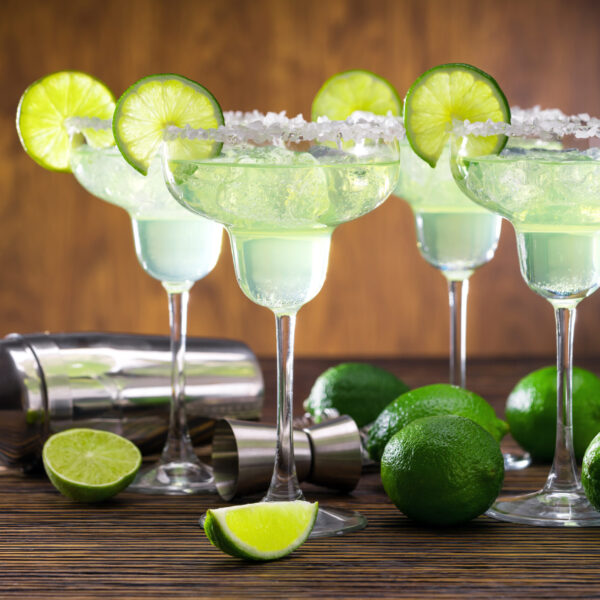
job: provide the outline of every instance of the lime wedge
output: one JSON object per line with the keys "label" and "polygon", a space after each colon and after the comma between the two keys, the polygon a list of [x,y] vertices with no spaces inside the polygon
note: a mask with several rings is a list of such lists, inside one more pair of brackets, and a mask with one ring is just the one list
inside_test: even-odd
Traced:
{"label": "lime wedge", "polygon": [[130,441],[118,435],[104,431],[79,428],[67,430],[53,435],[45,442],[42,455],[44,467],[49,478],[56,488],[67,497],[80,502],[98,502],[114,496],[128,486],[134,478],[141,464],[141,455],[139,449]]}
{"label": "lime wedge", "polygon": [[278,559],[290,553],[297,548],[308,538],[315,522],[319,504],[298,500],[287,502],[262,502],[207,511],[204,527],[207,536],[213,545],[230,555],[250,560],[263,561]]}
{"label": "lime wedge", "polygon": [[332,120],[344,120],[356,111],[365,111],[380,115],[386,115],[390,112],[398,117],[402,111],[402,102],[395,88],[385,79],[369,71],[363,70],[351,70],[336,74],[328,79],[317,93],[312,104],[312,119],[316,121],[317,117],[325,116]]}
{"label": "lime wedge", "polygon": [[[510,122],[510,109],[505,96],[496,82],[491,76],[471,65],[454,63],[436,66],[422,74],[411,86],[406,96],[404,104],[404,121],[407,138],[414,152],[434,168],[449,138],[453,119],[480,122],[490,120],[494,122]],[[503,134],[485,137],[469,136],[461,146],[461,150],[467,156],[478,156],[499,153],[506,143],[507,139]]]}
{"label": "lime wedge", "polygon": [[[74,71],[61,71],[46,76],[31,84],[22,95],[17,110],[16,125],[20,140],[27,154],[40,165],[49,170],[70,171],[69,158],[71,147],[70,135],[65,122],[70,117],[96,118],[111,120],[115,106],[114,97],[110,90],[100,81],[85,73]],[[91,146],[102,147],[114,145],[112,133],[109,129],[84,128],[82,132]]]}
{"label": "lime wedge", "polygon": [[[113,118],[113,132],[117,145],[125,159],[136,169],[145,175],[152,160],[163,141],[166,127],[170,126],[212,129],[224,123],[222,111],[217,101],[209,91],[198,83],[176,74],[159,74],[142,78],[126,90],[118,101]],[[219,154],[222,144],[209,140],[193,140],[179,138],[169,144],[170,153],[178,158],[204,158]]]}

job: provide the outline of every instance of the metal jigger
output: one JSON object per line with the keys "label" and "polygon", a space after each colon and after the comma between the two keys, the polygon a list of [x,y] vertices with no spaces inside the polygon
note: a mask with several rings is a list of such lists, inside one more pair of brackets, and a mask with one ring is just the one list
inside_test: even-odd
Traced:
{"label": "metal jigger", "polygon": [[[275,458],[277,434],[275,426],[225,418],[218,421],[215,426],[212,449],[212,463],[217,492],[223,500],[230,501],[236,496],[265,492],[271,480]],[[360,478],[362,465],[361,438],[356,424],[349,416],[343,416],[293,432],[294,453],[298,480],[349,492],[355,488]]]}

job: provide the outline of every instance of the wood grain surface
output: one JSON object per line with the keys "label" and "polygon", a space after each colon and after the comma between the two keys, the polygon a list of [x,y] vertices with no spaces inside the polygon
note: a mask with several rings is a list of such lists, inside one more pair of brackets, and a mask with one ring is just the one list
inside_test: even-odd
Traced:
{"label": "wood grain surface", "polygon": [[[70,175],[44,171],[23,152],[14,129],[14,115],[20,95],[29,83],[53,70],[82,69],[105,81],[118,94],[140,77],[157,72],[178,72],[204,83],[227,109],[255,109],[308,113],[315,92],[329,75],[348,68],[368,68],[388,78],[403,95],[412,81],[427,68],[443,62],[460,61],[476,64],[496,77],[513,105],[560,106],[564,111],[599,113],[600,3],[593,0],[369,0],[27,0],[0,1],[0,332],[99,330],[168,333],[166,297],[159,283],[144,273],[136,261],[128,217],[124,212],[88,195]],[[336,231],[327,281],[320,295],[300,313],[297,347],[298,355],[338,355],[441,356],[446,353],[448,324],[446,287],[443,278],[418,255],[410,208],[393,196],[378,210]],[[553,344],[553,318],[550,306],[527,289],[519,274],[513,232],[505,226],[496,259],[474,275],[471,288],[468,343],[470,356],[549,353]],[[229,249],[225,246],[217,269],[193,288],[189,328],[193,335],[225,336],[242,339],[261,355],[274,355],[272,314],[250,303],[236,286]],[[598,354],[600,293],[582,304],[576,346],[578,355]]]}
{"label": "wood grain surface", "polygon": [[[341,537],[309,541],[286,559],[266,564],[252,564],[226,556],[211,546],[196,521],[206,508],[222,505],[213,497],[155,497],[124,493],[103,505],[80,506],[60,496],[45,479],[0,473],[0,598],[20,598],[266,598],[600,598],[600,585],[598,581],[600,529],[561,529],[530,527],[498,522],[483,516],[462,527],[439,529],[425,528],[408,520],[389,502],[376,473],[365,474],[354,493],[345,496],[304,484],[306,497],[321,503],[360,510],[369,520],[367,529]],[[489,399],[501,415],[506,395],[521,376],[547,362],[534,359],[475,360],[470,372],[472,387]],[[395,372],[413,386],[444,380],[446,369],[445,360],[381,360],[376,363]],[[538,490],[545,479],[549,465],[537,465],[522,472],[507,472],[503,494]],[[296,371],[296,395],[299,400],[307,394],[316,376],[335,361],[299,360]],[[274,361],[263,361],[267,387],[266,420],[274,419]],[[504,449],[515,450],[516,444],[506,439]]]}

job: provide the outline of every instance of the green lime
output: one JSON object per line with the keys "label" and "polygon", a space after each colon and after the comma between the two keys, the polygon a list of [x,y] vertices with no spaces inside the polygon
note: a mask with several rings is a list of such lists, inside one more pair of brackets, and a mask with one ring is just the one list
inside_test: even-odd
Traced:
{"label": "green lime", "polygon": [[586,496],[591,504],[598,510],[600,510],[600,434],[596,435],[587,448],[584,454],[581,475],[581,480]]}
{"label": "green lime", "polygon": [[[31,158],[46,169],[70,172],[69,159],[72,141],[67,126],[67,119],[71,117],[94,118],[112,120],[115,104],[114,96],[102,82],[85,73],[74,71],[62,71],[50,74],[34,82],[26,89],[21,98],[17,110],[16,124],[19,137],[24,149]],[[96,129],[89,127],[81,131],[89,144],[95,147],[102,147],[114,145],[114,140],[110,129]]]}
{"label": "green lime", "polygon": [[[545,367],[529,374],[518,382],[508,397],[506,407],[506,416],[512,436],[523,448],[529,452],[534,460],[551,462],[554,454],[556,436],[557,406],[557,367]],[[577,460],[582,460],[587,447],[591,441],[600,431],[600,378],[589,371],[575,367],[573,371],[572,401],[573,409],[573,442]]]}
{"label": "green lime", "polygon": [[208,510],[204,524],[205,533],[213,545],[230,555],[250,560],[265,561],[277,559],[289,554],[300,546],[308,537],[314,525],[318,510],[318,503],[310,503],[298,500],[287,502],[265,502]]}
{"label": "green lime", "polygon": [[356,111],[365,111],[380,115],[390,114],[398,116],[402,113],[402,101],[394,87],[385,79],[369,71],[363,70],[350,70],[333,75],[323,85],[317,93],[312,103],[312,119],[316,121],[318,117],[325,116],[332,120],[344,120]]}
{"label": "green lime", "polygon": [[504,466],[502,454],[498,443],[491,435],[471,419],[453,415],[430,416],[413,421],[393,436],[387,445],[381,461],[381,475],[384,489],[394,504],[409,518],[430,525],[453,525],[466,522],[485,512],[495,500],[501,489],[504,476]]}
{"label": "green lime", "polygon": [[433,384],[408,391],[399,397],[383,410],[369,431],[367,443],[367,448],[372,459],[379,461],[386,445],[392,436],[415,419],[437,415],[451,414],[470,418],[486,430],[499,442],[508,430],[507,423],[497,418],[493,409],[483,398],[472,392],[459,387],[448,384]]}
{"label": "green lime", "polygon": [[339,413],[351,416],[360,428],[373,422],[384,408],[394,399],[408,390],[408,386],[394,375],[385,369],[366,363],[342,363],[328,369],[319,376],[312,387],[309,397],[305,400],[304,405],[305,410],[314,416],[317,422],[323,417],[327,410],[333,409]]}
{"label": "green lime", "polygon": [[[125,159],[136,169],[145,175],[152,160],[164,139],[166,127],[172,125],[182,128],[188,125],[192,128],[212,129],[224,124],[222,111],[217,101],[209,91],[198,83],[177,74],[158,74],[143,78],[128,88],[118,100],[113,119],[113,130],[115,141]],[[205,158],[218,154],[223,144],[210,140],[177,138],[169,143],[170,156],[180,158]]]}
{"label": "green lime", "polygon": [[[493,78],[479,69],[470,65],[458,63],[451,63],[434,67],[423,74],[412,84],[406,96],[404,104],[404,122],[407,138],[414,152],[434,168],[449,139],[453,120],[510,122],[510,110],[509,105],[501,89]],[[507,139],[505,135],[483,136],[468,136],[461,145],[461,151],[467,156],[478,156],[499,153],[506,143]]]}
{"label": "green lime", "polygon": [[98,502],[112,497],[127,487],[133,480],[141,464],[141,454],[138,448],[130,441],[116,434],[99,430],[78,428],[68,430],[52,435],[46,442],[43,448],[43,462],[47,475],[56,488],[67,497],[80,502]]}

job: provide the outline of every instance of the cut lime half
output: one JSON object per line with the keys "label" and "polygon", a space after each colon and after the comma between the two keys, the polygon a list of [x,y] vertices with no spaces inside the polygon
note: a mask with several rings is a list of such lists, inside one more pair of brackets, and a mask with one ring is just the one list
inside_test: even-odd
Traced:
{"label": "cut lime half", "polygon": [[[187,125],[195,129],[213,129],[224,123],[222,111],[217,101],[209,91],[198,83],[177,74],[157,74],[141,79],[127,89],[117,102],[113,120],[113,132],[118,147],[125,159],[136,169],[145,175],[152,160],[164,139],[166,128],[171,125],[182,128]],[[169,143],[170,156],[180,158],[205,158],[218,154],[222,144],[211,140],[188,139],[179,138]]]}
{"label": "cut lime half", "polygon": [[53,435],[45,442],[42,455],[44,467],[49,478],[54,485],[63,495],[80,502],[99,502],[115,495],[127,487],[133,480],[141,464],[141,454],[138,448],[130,441],[116,434],[99,430],[77,428],[67,430]]}
{"label": "cut lime half", "polygon": [[[411,85],[404,102],[404,122],[407,138],[414,152],[434,168],[450,136],[453,120],[480,122],[490,121],[510,123],[510,109],[504,94],[494,79],[483,71],[470,65],[458,63],[451,63],[437,66],[425,72]],[[479,156],[499,153],[506,143],[507,139],[503,134],[484,137],[469,136],[460,144],[462,153],[466,156]]]}
{"label": "cut lime half", "polygon": [[312,103],[312,119],[315,120],[319,117],[324,116],[332,120],[344,120],[356,111],[365,111],[380,115],[390,114],[398,116],[402,113],[402,101],[394,87],[385,79],[369,71],[363,70],[350,70],[333,75],[323,85],[317,93]]}
{"label": "cut lime half", "polygon": [[262,502],[207,511],[203,529],[212,544],[228,554],[249,560],[264,561],[277,559],[287,555],[299,547],[308,537],[314,525],[318,510],[318,504],[299,500],[286,502]]}
{"label": "cut lime half", "polygon": [[[70,171],[69,160],[71,145],[70,133],[67,127],[67,120],[72,117],[95,118],[106,120],[112,119],[115,106],[114,96],[102,82],[85,73],[74,71],[59,71],[46,76],[34,82],[26,89],[21,98],[17,109],[16,124],[20,140],[27,154],[40,165],[47,169],[61,171]],[[95,129],[90,127],[81,130],[89,144],[95,147],[102,147],[114,145],[111,129]]]}

